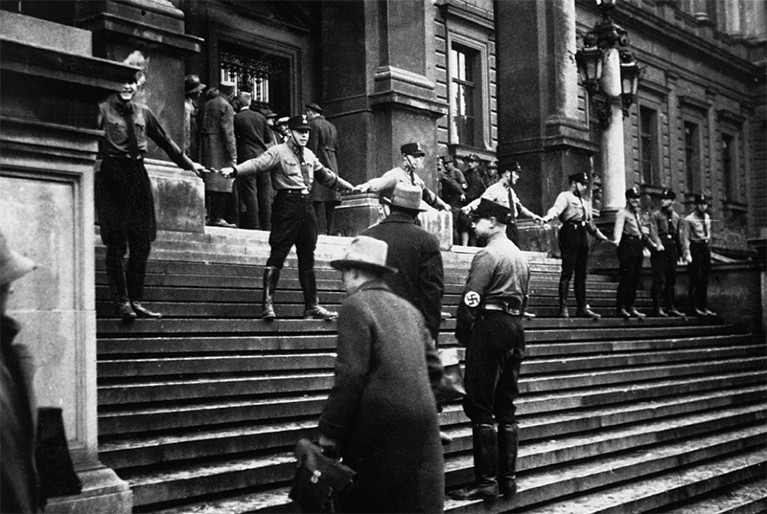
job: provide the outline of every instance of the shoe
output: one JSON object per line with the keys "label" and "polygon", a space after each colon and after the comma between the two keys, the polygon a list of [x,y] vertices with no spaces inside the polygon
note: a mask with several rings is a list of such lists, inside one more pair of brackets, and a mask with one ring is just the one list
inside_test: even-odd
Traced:
{"label": "shoe", "polygon": [[517,491],[517,485],[515,479],[499,479],[499,494],[507,498],[511,498],[515,496]]}
{"label": "shoe", "polygon": [[710,316],[717,316],[717,313],[716,313],[712,311],[707,308],[704,310],[705,315]]}
{"label": "shoe", "polygon": [[137,301],[131,302],[131,306],[137,317],[142,318],[152,318],[157,319],[162,317],[162,313],[151,311],[144,307],[141,303]]}
{"label": "shoe", "polygon": [[451,318],[452,315],[448,312],[443,311],[440,313],[441,319],[447,319]]}
{"label": "shoe", "polygon": [[562,307],[559,311],[559,317],[564,318],[569,318],[569,313],[567,308],[566,307]]}
{"label": "shoe", "polygon": [[632,315],[624,308],[619,308],[621,309],[617,309],[616,313],[617,317],[625,319],[629,319]]}
{"label": "shoe", "polygon": [[529,319],[531,319],[536,318],[536,314],[533,313],[529,311],[526,310],[522,312],[524,318]]}
{"label": "shoe", "polygon": [[317,305],[306,309],[304,313],[304,319],[322,319],[328,321],[334,320],[338,318],[338,312],[330,311],[321,306]]}
{"label": "shoe", "polygon": [[680,311],[673,307],[667,310],[668,315],[678,317],[685,317],[686,315]]}
{"label": "shoe", "polygon": [[236,228],[238,227],[234,224],[230,223],[223,219],[217,219],[209,225],[214,226],[226,228]]}
{"label": "shoe", "polygon": [[442,446],[446,446],[453,442],[453,438],[446,433],[442,431],[440,431],[440,438]]}
{"label": "shoe", "polygon": [[475,486],[452,491],[447,494],[452,499],[462,501],[475,500],[480,499],[486,501],[493,501],[497,499],[499,495],[498,483],[495,483],[490,486]]}
{"label": "shoe", "polygon": [[601,315],[593,311],[588,307],[584,309],[576,312],[576,317],[589,318],[596,320],[600,319]]}
{"label": "shoe", "polygon": [[124,320],[131,320],[137,317],[136,313],[131,307],[131,303],[127,300],[115,300],[115,314],[120,317]]}
{"label": "shoe", "polygon": [[694,308],[694,315],[700,316],[703,317],[707,316],[707,313],[704,311],[696,308],[695,310]]}
{"label": "shoe", "polygon": [[629,308],[629,313],[633,316],[639,319],[643,319],[647,316],[643,313],[639,312],[638,310],[633,307]]}
{"label": "shoe", "polygon": [[658,317],[667,317],[669,316],[662,308],[658,308],[653,310],[653,316]]}

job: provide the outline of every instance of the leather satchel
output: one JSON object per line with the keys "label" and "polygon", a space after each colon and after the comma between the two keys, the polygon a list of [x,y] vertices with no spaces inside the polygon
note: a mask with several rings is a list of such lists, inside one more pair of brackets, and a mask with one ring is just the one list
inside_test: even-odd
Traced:
{"label": "leather satchel", "polygon": [[462,370],[460,366],[460,360],[457,348],[441,348],[437,352],[443,367],[443,376],[435,392],[435,398],[438,404],[443,404],[453,402],[462,399],[466,394],[464,383]]}
{"label": "leather satchel", "polygon": [[297,462],[297,469],[289,497],[298,504],[302,512],[309,513],[330,513],[335,512],[335,498],[338,493],[345,490],[352,485],[355,473],[352,469],[338,461],[325,455],[321,447],[306,439],[300,439],[296,445],[294,452]]}

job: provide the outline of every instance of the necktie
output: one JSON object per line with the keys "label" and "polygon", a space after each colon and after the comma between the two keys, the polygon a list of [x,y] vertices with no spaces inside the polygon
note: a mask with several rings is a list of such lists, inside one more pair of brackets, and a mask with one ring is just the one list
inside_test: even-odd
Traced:
{"label": "necktie", "polygon": [[642,237],[643,234],[642,233],[640,220],[636,211],[634,211],[634,217],[637,225],[637,229],[639,237]]}
{"label": "necktie", "polygon": [[587,222],[588,220],[586,208],[584,203],[582,197],[578,196],[582,210],[582,221]]}
{"label": "necktie", "polygon": [[703,223],[704,239],[708,241],[709,235],[709,229],[708,224],[705,213],[702,217],[703,219]]}
{"label": "necktie", "polygon": [[139,155],[139,151],[134,122],[133,123],[132,109],[130,105],[126,104],[122,112],[122,115],[125,120],[126,124],[128,140],[128,150],[132,159],[136,159]]}
{"label": "necktie", "polygon": [[514,223],[516,222],[517,212],[516,205],[514,201],[512,188],[510,186],[508,189],[508,195],[509,205],[511,212],[511,222]]}

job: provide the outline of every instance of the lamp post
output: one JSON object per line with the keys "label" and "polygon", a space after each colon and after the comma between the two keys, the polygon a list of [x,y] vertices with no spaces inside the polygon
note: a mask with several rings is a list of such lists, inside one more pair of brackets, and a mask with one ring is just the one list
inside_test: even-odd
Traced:
{"label": "lamp post", "polygon": [[632,53],[628,48],[629,38],[626,31],[612,20],[611,14],[615,6],[616,0],[596,0],[601,10],[602,18],[583,38],[583,46],[576,54],[576,61],[584,85],[588,92],[593,109],[600,123],[601,132],[601,151],[603,199],[602,213],[614,213],[623,207],[626,180],[623,135],[623,117],[628,115],[630,107],[635,102],[639,73],[639,67]]}

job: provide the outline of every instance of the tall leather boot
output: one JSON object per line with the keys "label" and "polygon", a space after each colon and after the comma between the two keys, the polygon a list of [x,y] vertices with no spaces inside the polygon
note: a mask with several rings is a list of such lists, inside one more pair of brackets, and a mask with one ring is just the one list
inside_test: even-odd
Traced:
{"label": "tall leather boot", "polygon": [[269,266],[264,269],[263,282],[262,311],[259,316],[262,319],[266,321],[273,321],[276,317],[273,304],[274,296],[280,275],[280,268],[273,266]]}
{"label": "tall leather boot", "polygon": [[498,428],[498,452],[499,456],[498,477],[499,493],[504,496],[511,498],[516,494],[516,465],[518,450],[518,429],[516,425],[506,424],[501,424]]}
{"label": "tall leather boot", "polygon": [[567,298],[569,287],[569,280],[564,279],[560,279],[559,284],[559,316],[565,318],[569,318],[569,315],[567,307]]}
{"label": "tall leather boot", "polygon": [[450,492],[450,497],[459,500],[470,500],[479,499],[490,501],[497,499],[499,492],[497,477],[498,473],[498,440],[494,425],[478,424],[472,427],[475,480],[474,486]]}
{"label": "tall leather boot", "polygon": [[322,319],[328,321],[338,318],[338,312],[330,311],[319,305],[317,294],[315,271],[312,268],[311,270],[299,271],[299,281],[304,294],[305,308],[304,319]]}
{"label": "tall leather boot", "polygon": [[115,314],[125,320],[135,319],[136,315],[131,306],[128,297],[127,284],[126,280],[124,259],[114,247],[107,246],[107,250],[105,260],[105,265],[111,293],[114,300],[115,310]]}

